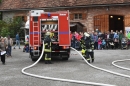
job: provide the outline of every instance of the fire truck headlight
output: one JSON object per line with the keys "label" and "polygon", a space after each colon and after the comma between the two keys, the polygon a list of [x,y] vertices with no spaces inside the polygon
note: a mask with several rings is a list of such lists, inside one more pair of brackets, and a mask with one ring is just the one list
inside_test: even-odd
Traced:
{"label": "fire truck headlight", "polygon": [[34,50],[37,50],[37,47],[34,47]]}
{"label": "fire truck headlight", "polygon": [[63,49],[69,49],[69,47],[67,46],[63,46]]}

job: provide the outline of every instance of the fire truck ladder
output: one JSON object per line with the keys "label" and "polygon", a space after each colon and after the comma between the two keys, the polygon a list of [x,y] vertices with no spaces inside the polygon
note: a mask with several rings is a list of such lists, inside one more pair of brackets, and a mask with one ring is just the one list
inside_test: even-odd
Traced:
{"label": "fire truck ladder", "polygon": [[[34,31],[33,38],[33,47],[34,47],[33,49],[34,52],[33,53],[34,56],[39,56],[39,51],[40,53],[39,48],[39,42],[40,38],[38,37],[40,37],[40,33],[38,25],[38,21],[33,21],[33,33]],[[36,48],[38,49],[34,49],[35,48]]]}

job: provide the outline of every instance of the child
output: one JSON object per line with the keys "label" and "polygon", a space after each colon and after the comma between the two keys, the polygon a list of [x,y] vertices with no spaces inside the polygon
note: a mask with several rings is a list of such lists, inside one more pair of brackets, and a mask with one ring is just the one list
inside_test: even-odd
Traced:
{"label": "child", "polygon": [[101,38],[99,36],[98,41],[98,50],[102,49],[101,48],[101,43],[102,45]]}
{"label": "child", "polygon": [[105,49],[106,47],[106,42],[103,38],[102,43],[102,49]]}

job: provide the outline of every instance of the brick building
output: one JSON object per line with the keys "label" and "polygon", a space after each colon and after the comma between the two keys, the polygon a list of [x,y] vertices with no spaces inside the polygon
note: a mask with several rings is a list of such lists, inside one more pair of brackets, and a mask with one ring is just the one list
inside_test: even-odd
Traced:
{"label": "brick building", "polygon": [[77,30],[78,31],[91,31],[97,29],[98,29],[102,32],[105,32],[109,30],[121,30],[125,31],[125,27],[130,27],[130,0],[2,0],[2,1],[0,4],[0,10],[2,13],[1,15],[3,20],[10,19],[11,19],[15,16],[22,16],[24,21],[26,21],[26,16],[29,10],[34,9],[41,9],[48,12],[53,11],[65,10],[69,10],[70,12],[70,16],[71,30],[73,31]]}

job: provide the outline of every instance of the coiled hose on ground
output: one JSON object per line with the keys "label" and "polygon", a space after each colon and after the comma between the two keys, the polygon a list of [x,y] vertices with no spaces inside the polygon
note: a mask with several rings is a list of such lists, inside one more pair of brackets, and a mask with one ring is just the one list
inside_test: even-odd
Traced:
{"label": "coiled hose on ground", "polygon": [[130,61],[130,59],[125,59],[123,60],[117,60],[112,62],[112,65],[117,67],[121,69],[130,71],[130,69],[128,68],[122,67],[115,64],[115,63],[119,62]]}

